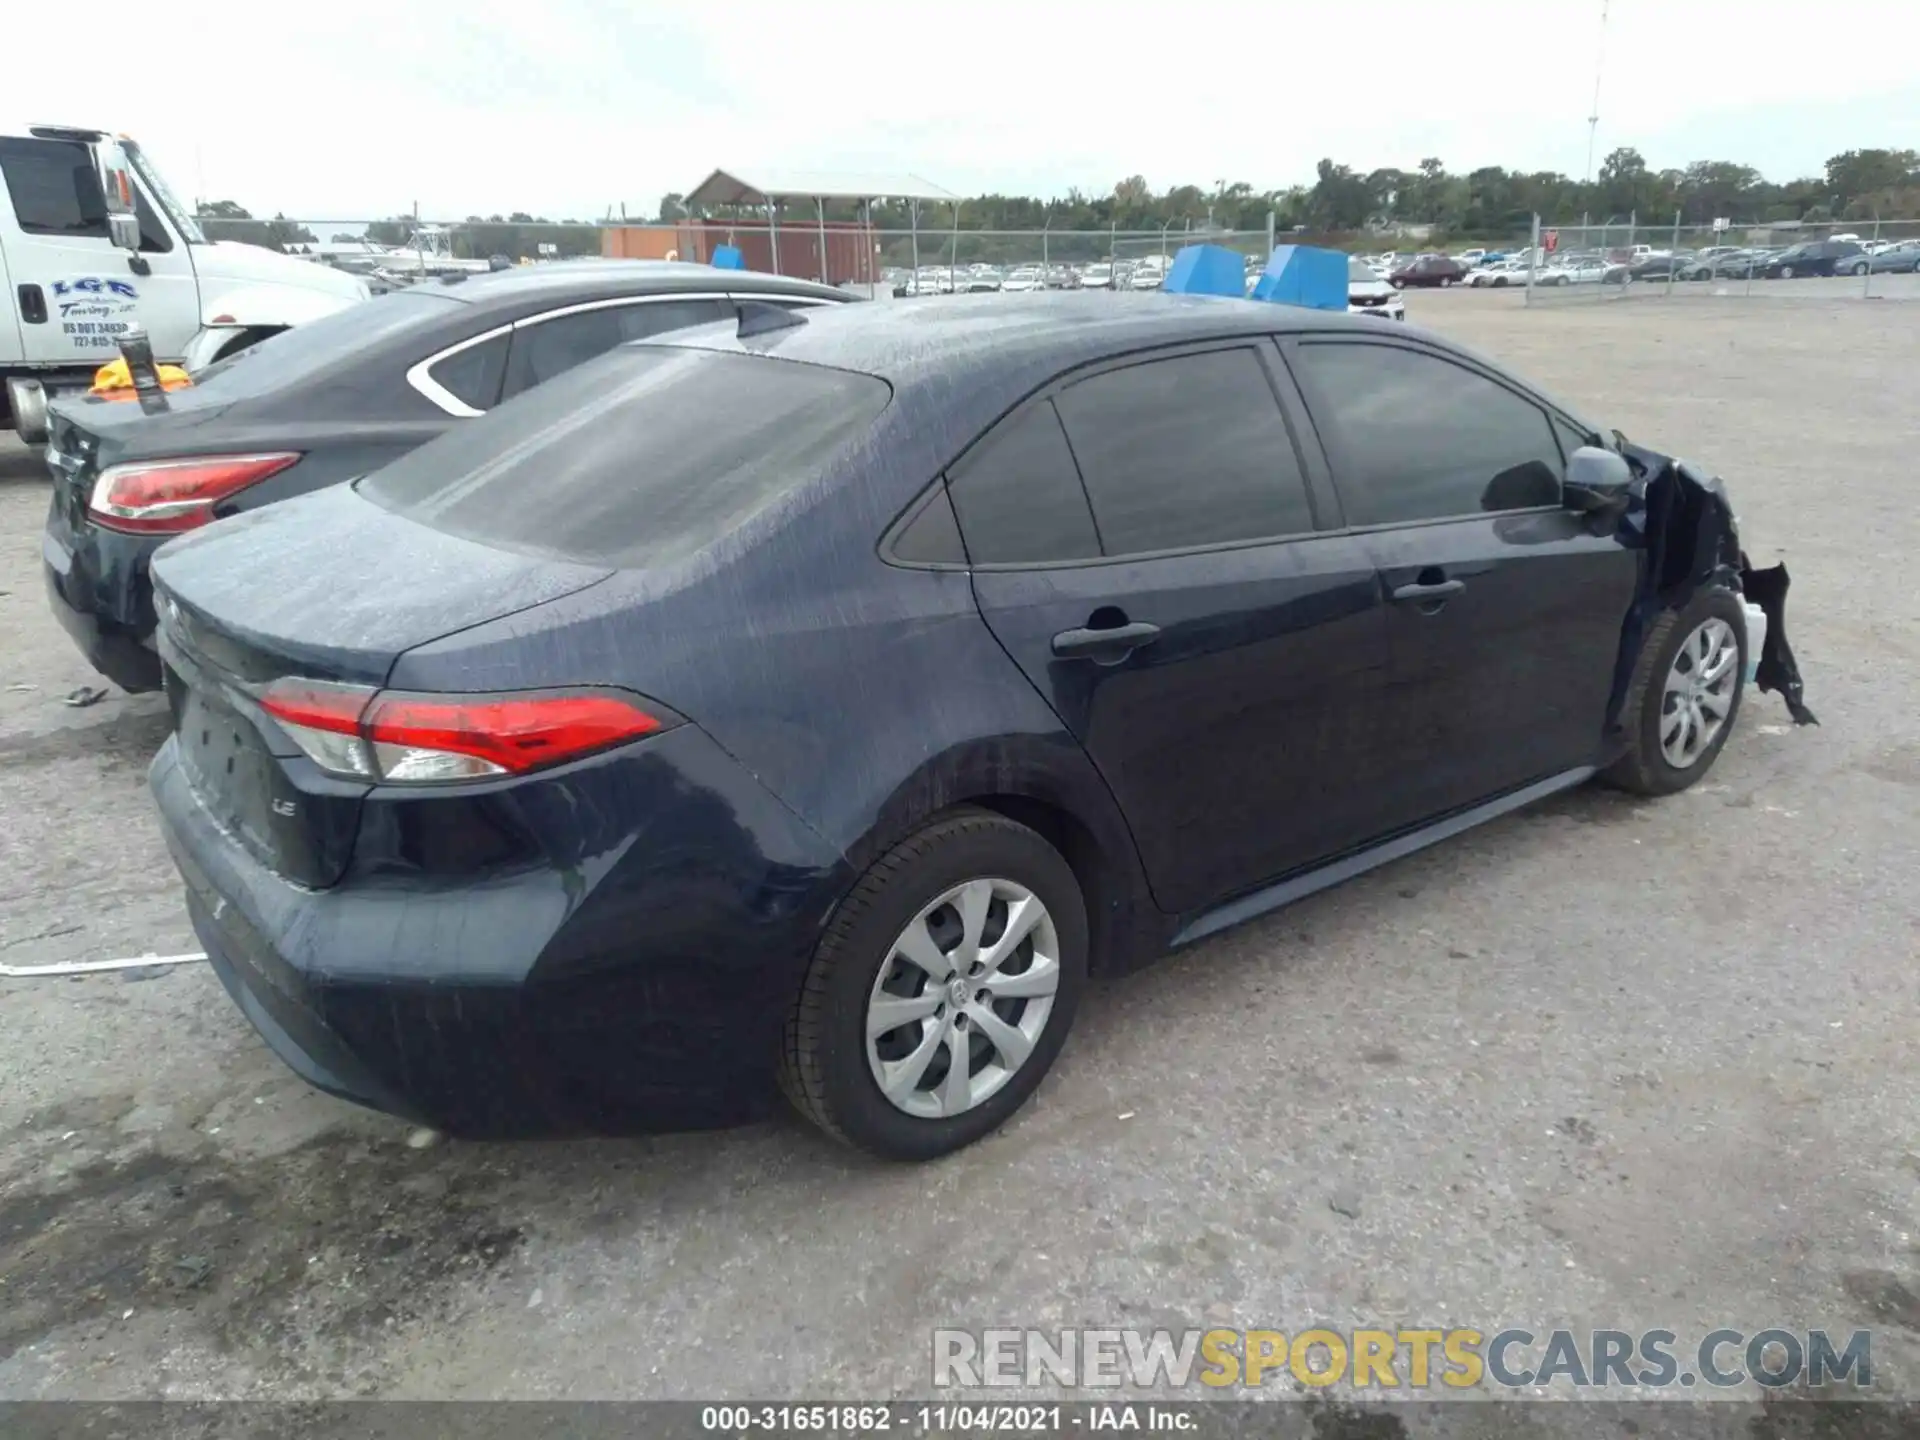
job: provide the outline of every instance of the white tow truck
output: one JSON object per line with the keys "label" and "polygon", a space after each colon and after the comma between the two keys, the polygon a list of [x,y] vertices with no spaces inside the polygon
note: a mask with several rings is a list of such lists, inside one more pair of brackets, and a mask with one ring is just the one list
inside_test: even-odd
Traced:
{"label": "white tow truck", "polygon": [[44,441],[49,396],[89,387],[98,368],[116,357],[118,335],[135,322],[146,329],[156,358],[195,370],[273,334],[368,298],[365,281],[328,267],[253,245],[210,241],[136,142],[94,128],[14,123],[0,115],[0,429],[13,428],[30,444]]}

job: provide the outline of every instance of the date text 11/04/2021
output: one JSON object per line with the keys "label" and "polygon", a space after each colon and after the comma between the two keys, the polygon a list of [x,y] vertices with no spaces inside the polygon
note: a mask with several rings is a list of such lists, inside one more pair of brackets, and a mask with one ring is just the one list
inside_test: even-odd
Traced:
{"label": "date text 11/04/2021", "polygon": [[1186,1433],[1199,1429],[1197,1409],[1129,1402],[1075,1405],[963,1403],[901,1404],[779,1404],[703,1406],[701,1412],[701,1430],[742,1435],[756,1431],[830,1433],[886,1433],[896,1430],[921,1434],[954,1432],[1045,1433],[1070,1429]]}

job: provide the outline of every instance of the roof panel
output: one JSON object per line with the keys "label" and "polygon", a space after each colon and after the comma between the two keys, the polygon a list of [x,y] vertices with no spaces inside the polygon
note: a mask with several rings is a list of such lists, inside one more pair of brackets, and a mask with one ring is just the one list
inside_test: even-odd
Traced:
{"label": "roof panel", "polygon": [[684,198],[689,209],[723,205],[763,204],[770,200],[796,199],[861,200],[885,198],[951,202],[961,197],[912,174],[855,174],[836,172],[795,172],[755,171],[751,175],[716,169]]}

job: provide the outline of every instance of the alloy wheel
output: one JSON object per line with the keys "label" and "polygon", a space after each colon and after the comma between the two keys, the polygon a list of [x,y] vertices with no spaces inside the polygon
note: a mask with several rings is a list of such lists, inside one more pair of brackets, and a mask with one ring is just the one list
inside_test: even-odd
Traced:
{"label": "alloy wheel", "polygon": [[1026,1064],[1047,1024],[1061,980],[1060,940],[1051,915],[1037,895],[1019,883],[999,878],[975,878],[952,887],[920,911],[895,940],[879,970],[867,1004],[865,1032],[868,1066],[882,1094],[895,1108],[918,1118],[944,1119],[973,1110],[1001,1089]]}
{"label": "alloy wheel", "polygon": [[1698,763],[1724,727],[1736,696],[1739,682],[1739,645],[1731,624],[1718,617],[1710,617],[1693,630],[1680,645],[1665,681],[1659,730],[1661,750],[1666,762],[1676,770],[1685,770]]}

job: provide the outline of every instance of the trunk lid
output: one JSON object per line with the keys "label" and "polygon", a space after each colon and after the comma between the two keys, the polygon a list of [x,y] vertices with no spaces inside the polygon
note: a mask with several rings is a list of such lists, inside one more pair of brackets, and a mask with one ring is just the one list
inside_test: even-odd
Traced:
{"label": "trunk lid", "polygon": [[583,589],[612,571],[514,554],[428,529],[382,509],[342,485],[222,522],[166,545],[153,564],[165,685],[183,768],[199,800],[218,824],[265,866],[301,884],[319,889],[337,882],[350,858],[367,785],[326,775],[312,764],[258,703],[274,679],[297,677],[380,687],[400,654],[418,645]]}

